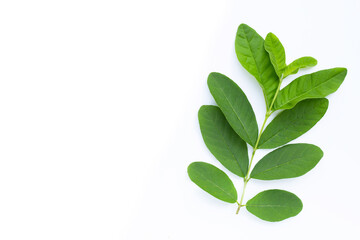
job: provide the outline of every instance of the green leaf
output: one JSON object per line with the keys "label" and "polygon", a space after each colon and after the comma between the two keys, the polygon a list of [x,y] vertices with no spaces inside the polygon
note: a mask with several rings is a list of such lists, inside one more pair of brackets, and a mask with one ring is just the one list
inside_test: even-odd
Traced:
{"label": "green leaf", "polygon": [[315,66],[317,65],[317,61],[315,58],[309,57],[301,57],[303,58],[296,59],[285,68],[283,78],[285,78],[290,75],[292,74],[296,74],[299,70],[299,69],[309,67]]}
{"label": "green leaf", "polygon": [[287,143],[295,139],[303,134],[309,130],[323,117],[327,110],[328,106],[328,100],[325,98],[318,99],[310,99],[304,100],[298,103],[293,109],[285,110],[275,117],[269,125],[267,126],[260,139],[258,149],[270,149],[278,147]]}
{"label": "green leaf", "polygon": [[286,60],[285,51],[283,46],[280,41],[275,34],[271,33],[268,33],[265,39],[265,46],[264,44],[265,49],[269,54],[271,62],[275,70],[278,77],[280,78],[282,75],[286,67]]}
{"label": "green leaf", "polygon": [[272,222],[281,221],[288,218],[295,216],[301,212],[303,205],[300,199],[294,194],[283,190],[274,189],[261,192],[247,202],[246,205],[247,210],[256,216],[263,220]]}
{"label": "green leaf", "polygon": [[249,162],[247,146],[245,142],[237,135],[226,120],[223,114],[220,109],[216,106],[202,106],[199,111],[198,115],[200,126],[201,131],[204,141],[206,145],[210,151],[220,162],[224,166],[230,171],[235,174],[241,177],[245,176],[248,170],[248,166]]}
{"label": "green leaf", "polygon": [[276,91],[277,87],[279,83],[279,79],[270,60],[270,58],[267,52],[264,47],[264,39],[252,28],[245,24],[241,24],[238,28],[235,43],[235,49],[238,59],[243,67],[251,74],[256,78],[262,89],[265,97],[266,105],[268,110]]}
{"label": "green leaf", "polygon": [[302,76],[296,79],[280,91],[274,105],[274,110],[283,109],[288,109],[292,108],[299,102],[305,99],[316,98],[322,98],[336,91],[339,87],[343,81],[347,73],[347,68],[333,68],[329,69],[320,71]]}
{"label": "green leaf", "polygon": [[321,149],[315,145],[307,144],[291,144],[277,149],[271,152],[261,159],[255,166],[251,173],[250,177],[255,179],[266,180],[270,180],[299,177],[303,175],[315,167],[322,157],[323,153]]}
{"label": "green leaf", "polygon": [[231,203],[235,203],[237,200],[237,192],[232,182],[226,174],[222,171],[216,167],[210,164],[203,162],[192,162],[188,167],[188,174],[191,180],[202,189],[217,198],[223,201]]}
{"label": "green leaf", "polygon": [[245,141],[251,145],[254,146],[257,139],[258,132],[258,128],[254,112],[246,96],[237,84],[227,77],[219,73],[210,73],[208,80],[208,86],[213,97],[220,108],[224,114],[227,120],[236,133]]}

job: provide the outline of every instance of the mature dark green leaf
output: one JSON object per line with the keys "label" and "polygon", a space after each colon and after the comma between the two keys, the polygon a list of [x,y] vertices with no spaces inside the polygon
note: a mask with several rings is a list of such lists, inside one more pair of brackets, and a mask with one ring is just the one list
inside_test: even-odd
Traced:
{"label": "mature dark green leaf", "polygon": [[272,33],[268,33],[265,39],[265,44],[264,46],[266,50],[269,54],[271,62],[279,78],[281,78],[282,75],[286,67],[286,59],[285,52],[284,48],[282,44],[275,34]]}
{"label": "mature dark green leaf", "polygon": [[274,110],[283,109],[288,109],[292,108],[299,102],[305,99],[316,98],[322,98],[336,91],[339,87],[343,81],[347,73],[346,68],[334,68],[320,71],[310,74],[304,75],[296,79],[280,91],[274,105]]}
{"label": "mature dark green leaf", "polygon": [[277,149],[271,152],[261,159],[255,166],[251,173],[250,177],[255,179],[266,180],[270,180],[299,177],[303,175],[315,167],[322,157],[323,153],[321,149],[315,145],[307,144],[290,144]]}
{"label": "mature dark green leaf", "polygon": [[237,200],[237,192],[232,182],[226,174],[222,171],[216,167],[210,164],[203,162],[192,162],[188,167],[188,174],[191,180],[197,185],[205,191],[217,198],[223,201],[231,203],[235,203]]}
{"label": "mature dark green leaf", "polygon": [[278,85],[279,83],[279,79],[272,65],[268,54],[264,47],[264,39],[252,28],[245,24],[241,24],[238,29],[235,42],[235,48],[238,59],[244,68],[251,74],[255,77],[262,88],[265,98],[267,110],[270,106]]}
{"label": "mature dark green leaf", "polygon": [[245,141],[251,145],[254,146],[257,139],[258,132],[258,128],[254,112],[246,96],[237,84],[227,77],[219,73],[211,73],[208,78],[208,84],[210,91],[216,102],[224,114],[227,120],[236,133]]}
{"label": "mature dark green leaf", "polygon": [[281,221],[288,218],[295,216],[301,212],[303,205],[300,199],[294,194],[283,190],[274,189],[261,192],[247,202],[246,205],[247,210],[256,216],[263,220],[272,222]]}
{"label": "mature dark green leaf", "polygon": [[303,134],[309,130],[323,117],[327,110],[328,106],[328,100],[325,98],[318,99],[310,99],[304,100],[298,103],[295,107],[291,109],[285,110],[275,117],[269,125],[267,126],[260,139],[258,149],[270,149],[278,147],[287,143],[295,139]]}
{"label": "mature dark green leaf", "polygon": [[300,70],[298,69],[310,67],[317,65],[317,61],[315,58],[309,57],[301,57],[303,58],[296,59],[285,68],[283,78],[285,78],[290,75],[293,74],[295,74]]}
{"label": "mature dark green leaf", "polygon": [[216,106],[202,106],[199,111],[198,115],[200,126],[201,132],[205,143],[208,148],[213,155],[220,161],[222,165],[235,174],[241,177],[245,176],[248,170],[248,165],[249,163],[247,146],[245,142],[237,135],[226,120],[223,114],[220,109]]}

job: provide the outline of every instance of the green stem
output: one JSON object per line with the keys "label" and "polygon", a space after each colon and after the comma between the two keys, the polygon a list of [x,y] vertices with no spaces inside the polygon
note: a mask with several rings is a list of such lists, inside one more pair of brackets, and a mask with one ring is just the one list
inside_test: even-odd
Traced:
{"label": "green stem", "polygon": [[273,113],[272,108],[277,97],[283,78],[281,77],[279,81],[279,83],[273,99],[271,103],[269,108],[266,113],[265,118],[260,131],[256,142],[253,149],[250,162],[246,176],[244,178],[244,184],[242,193],[240,201],[240,203],[238,203],[238,207],[236,213],[237,215],[239,212],[241,207],[246,205],[243,205],[243,198],[244,200],[245,191],[248,181],[251,179],[249,175],[250,175],[250,172],[252,164],[255,154],[256,150],[257,150],[260,139],[265,127],[266,123],[268,119],[271,115]]}
{"label": "green stem", "polygon": [[282,83],[283,79],[282,75],[281,78],[279,80],[279,84],[275,93],[274,97],[270,106],[268,112],[270,112],[270,113],[269,117],[273,112],[272,111],[272,108],[274,104],[278,94],[280,90],[280,87]]}
{"label": "green stem", "polygon": [[241,198],[240,203],[238,203],[238,207],[236,213],[237,214],[239,213],[240,209],[243,205],[242,204],[245,192],[246,186],[248,181],[246,181],[245,177],[244,180],[244,185]]}

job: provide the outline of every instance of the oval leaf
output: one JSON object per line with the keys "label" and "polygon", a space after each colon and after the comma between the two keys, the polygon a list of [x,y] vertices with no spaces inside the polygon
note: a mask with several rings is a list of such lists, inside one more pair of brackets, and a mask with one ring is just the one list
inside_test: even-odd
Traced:
{"label": "oval leaf", "polygon": [[277,149],[271,152],[261,159],[255,166],[251,173],[250,177],[255,179],[266,180],[270,180],[299,177],[303,175],[315,167],[320,160],[323,156],[322,150],[318,147],[314,145],[308,144],[291,144]]}
{"label": "oval leaf", "polygon": [[285,78],[290,75],[295,74],[300,70],[298,69],[305,68],[315,66],[317,65],[317,61],[315,58],[309,57],[301,57],[303,58],[296,59],[285,68],[283,78]]}
{"label": "oval leaf", "polygon": [[296,79],[280,91],[274,105],[274,110],[283,109],[290,109],[294,107],[297,103],[305,99],[316,98],[322,98],[336,91],[339,87],[343,81],[347,73],[346,68],[334,68],[320,71],[310,74],[304,75]]}
{"label": "oval leaf", "polygon": [[279,78],[281,77],[286,67],[286,59],[285,52],[284,48],[282,44],[275,34],[272,33],[268,33],[265,39],[265,44],[264,46],[266,50],[269,54],[271,62]]}
{"label": "oval leaf", "polygon": [[295,139],[303,134],[309,130],[323,117],[327,110],[328,106],[328,100],[325,98],[318,99],[308,99],[300,102],[293,108],[282,112],[273,119],[271,123],[267,126],[260,139],[258,149],[270,149],[278,147],[287,143]]}
{"label": "oval leaf", "polygon": [[247,202],[246,205],[247,210],[256,216],[263,220],[272,222],[281,221],[288,218],[295,216],[302,211],[303,205],[300,199],[294,194],[283,190],[274,189],[261,192]]}
{"label": "oval leaf", "polygon": [[260,85],[263,91],[265,98],[267,110],[269,108],[276,91],[277,87],[279,83],[279,79],[270,60],[269,56],[267,52],[264,47],[264,39],[252,28],[245,24],[241,24],[238,28],[235,43],[235,49],[238,59],[241,64],[248,72],[254,76]]}
{"label": "oval leaf", "polygon": [[249,163],[247,146],[245,142],[237,135],[228,123],[220,109],[216,106],[202,106],[199,111],[198,114],[201,132],[206,145],[210,151],[223,166],[233,173],[241,177],[245,176],[248,170],[248,165]]}
{"label": "oval leaf", "polygon": [[249,101],[246,96],[237,84],[227,77],[219,73],[211,73],[208,78],[208,86],[213,97],[220,108],[224,114],[227,120],[236,133],[245,141],[251,145],[254,146],[257,139],[258,128],[254,112]]}
{"label": "oval leaf", "polygon": [[210,164],[203,162],[192,162],[188,167],[188,174],[191,180],[197,185],[205,191],[217,198],[223,201],[231,203],[235,203],[237,200],[237,192],[232,182],[226,174],[222,171],[216,167]]}

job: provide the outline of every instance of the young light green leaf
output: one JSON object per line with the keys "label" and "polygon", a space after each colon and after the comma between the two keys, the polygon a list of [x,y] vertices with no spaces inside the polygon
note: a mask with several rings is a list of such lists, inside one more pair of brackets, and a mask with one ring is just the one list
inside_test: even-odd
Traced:
{"label": "young light green leaf", "polygon": [[290,75],[295,74],[300,70],[298,69],[305,68],[315,66],[317,65],[317,61],[315,58],[309,57],[301,57],[303,58],[296,59],[285,68],[283,78],[285,78]]}
{"label": "young light green leaf", "polygon": [[274,110],[283,109],[290,109],[294,107],[297,103],[305,99],[316,98],[322,98],[336,91],[339,87],[343,81],[347,73],[346,68],[333,68],[329,69],[320,71],[302,76],[296,79],[280,91],[274,105]]}
{"label": "young light green leaf", "polygon": [[210,164],[203,162],[192,162],[188,167],[188,174],[191,180],[202,189],[217,198],[223,201],[231,203],[235,203],[237,200],[237,192],[232,182],[228,176],[222,171],[216,167]]}
{"label": "young light green leaf", "polygon": [[247,146],[245,142],[237,135],[226,120],[223,114],[220,109],[216,106],[202,106],[199,111],[198,114],[201,132],[206,145],[210,151],[220,162],[224,166],[230,171],[235,174],[241,177],[245,176],[248,170],[248,165],[249,163]]}
{"label": "young light green leaf", "polygon": [[224,114],[226,119],[237,134],[245,141],[251,145],[254,146],[257,139],[258,128],[254,112],[249,101],[246,96],[237,84],[227,77],[219,73],[210,73],[208,80],[208,86],[213,97],[220,108]]}
{"label": "young light green leaf", "polygon": [[295,107],[291,109],[285,110],[275,117],[272,121],[266,128],[261,136],[258,147],[260,149],[270,149],[278,147],[287,143],[295,139],[303,134],[309,130],[323,117],[327,110],[328,106],[328,100],[325,98],[318,99],[310,99],[304,100],[298,103]]}
{"label": "young light green leaf", "polygon": [[261,192],[251,199],[246,203],[246,209],[253,214],[263,220],[273,222],[281,221],[288,218],[295,216],[301,212],[303,205],[300,199],[294,194],[283,190],[274,189]]}
{"label": "young light green leaf", "polygon": [[280,78],[282,75],[286,67],[286,60],[285,51],[283,46],[280,41],[275,34],[271,33],[268,33],[265,39],[265,46],[264,44],[265,49],[269,54],[271,62],[275,70],[278,77]]}
{"label": "young light green leaf", "polygon": [[252,28],[245,24],[241,24],[238,28],[235,43],[235,49],[238,59],[243,67],[251,74],[256,78],[262,89],[265,97],[266,105],[268,110],[270,106],[278,85],[279,83],[279,79],[270,60],[269,56],[267,52],[264,47],[264,39]]}
{"label": "young light green leaf", "polygon": [[303,175],[315,167],[322,157],[323,153],[321,149],[315,145],[307,144],[291,144],[277,149],[271,152],[261,159],[255,166],[251,173],[250,177],[255,179],[266,180],[270,180],[299,177]]}

